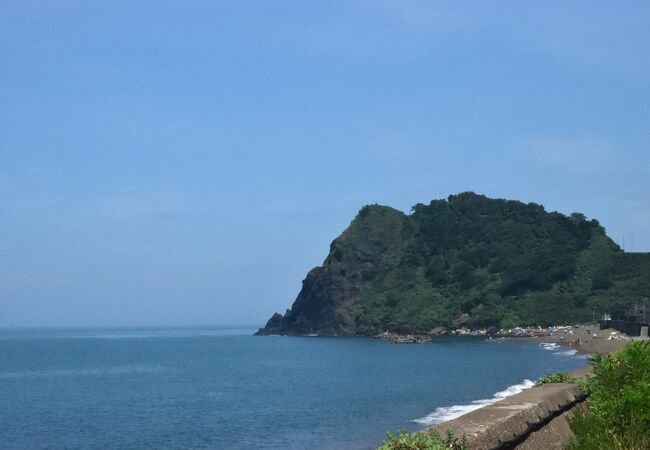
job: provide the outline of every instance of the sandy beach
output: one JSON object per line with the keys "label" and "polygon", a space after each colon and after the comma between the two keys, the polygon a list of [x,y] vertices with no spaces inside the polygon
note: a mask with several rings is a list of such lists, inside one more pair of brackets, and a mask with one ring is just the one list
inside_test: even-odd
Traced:
{"label": "sandy beach", "polygon": [[585,327],[568,329],[563,331],[557,331],[551,336],[536,336],[516,337],[508,338],[528,341],[540,344],[554,344],[568,348],[574,349],[580,354],[585,354],[589,355],[596,354],[605,355],[611,352],[621,349],[626,346],[630,339],[625,335],[618,332],[614,335],[609,334],[614,330],[598,330],[588,333]]}
{"label": "sandy beach", "polygon": [[[595,354],[604,355],[622,349],[630,342],[630,337],[618,332],[614,335],[609,334],[615,330],[598,330],[587,333],[587,328],[581,327],[555,331],[552,336],[536,336],[506,337],[501,339],[521,340],[541,345],[544,344],[553,344],[567,348],[574,349],[580,354],[591,355]],[[585,367],[571,372],[574,376],[585,376],[591,374],[593,366],[585,359]],[[613,339],[609,339],[611,335]]]}

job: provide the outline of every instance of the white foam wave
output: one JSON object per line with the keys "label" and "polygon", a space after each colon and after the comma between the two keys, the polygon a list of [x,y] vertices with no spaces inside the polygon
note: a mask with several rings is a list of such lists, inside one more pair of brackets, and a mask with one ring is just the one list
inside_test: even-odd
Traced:
{"label": "white foam wave", "polygon": [[543,349],[548,350],[554,350],[558,348],[560,346],[556,343],[541,343],[539,344]]}
{"label": "white foam wave", "polygon": [[426,416],[413,420],[413,422],[428,426],[437,424],[454,419],[477,409],[497,402],[503,399],[521,392],[534,386],[535,384],[532,380],[524,379],[521,384],[516,384],[494,394],[493,398],[476,400],[469,404],[463,405],[455,405],[447,407],[439,407],[431,413]]}
{"label": "white foam wave", "polygon": [[553,351],[553,355],[564,356],[574,356],[581,359],[584,355],[578,355],[576,349],[568,349],[564,348],[556,343],[541,343],[538,345],[544,349],[544,350],[548,350]]}

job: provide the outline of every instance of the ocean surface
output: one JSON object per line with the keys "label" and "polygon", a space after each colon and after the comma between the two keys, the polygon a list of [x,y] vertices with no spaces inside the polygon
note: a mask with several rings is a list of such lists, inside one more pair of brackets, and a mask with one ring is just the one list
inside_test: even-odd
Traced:
{"label": "ocean surface", "polygon": [[368,338],[253,337],[254,329],[175,328],[171,329],[0,329],[0,449],[338,449],[373,449],[384,440],[386,431],[415,430],[448,419],[531,386],[533,380],[546,373],[583,367],[587,361],[570,350],[521,342],[489,341],[483,338],[442,337],[427,345],[394,345]]}

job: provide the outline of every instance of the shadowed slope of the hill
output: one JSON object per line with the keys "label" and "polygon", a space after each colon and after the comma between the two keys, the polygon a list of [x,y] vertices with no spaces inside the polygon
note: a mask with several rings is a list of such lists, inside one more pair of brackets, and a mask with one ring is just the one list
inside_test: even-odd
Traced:
{"label": "shadowed slope of the hill", "polygon": [[367,334],[382,330],[405,332],[426,332],[436,327],[452,328],[464,324],[471,326],[504,326],[564,323],[591,319],[594,310],[612,309],[650,290],[650,254],[624,254],[597,222],[575,213],[568,217],[556,212],[547,212],[541,205],[494,199],[472,193],[463,193],[444,200],[434,200],[428,205],[416,204],[410,216],[387,206],[372,205],[363,207],[347,229],[331,243],[330,252],[323,264],[308,273],[297,299],[285,315],[275,314],[258,334],[306,334],[339,335]]}

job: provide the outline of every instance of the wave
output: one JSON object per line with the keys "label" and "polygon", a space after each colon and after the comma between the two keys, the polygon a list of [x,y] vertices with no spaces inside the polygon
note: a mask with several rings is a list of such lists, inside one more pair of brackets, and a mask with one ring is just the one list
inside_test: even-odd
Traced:
{"label": "wave", "polygon": [[553,354],[560,356],[572,356],[581,359],[585,359],[589,357],[586,355],[577,354],[577,349],[566,349],[566,347],[563,347],[556,343],[540,343],[539,346],[545,350],[549,350],[553,352]]}
{"label": "wave", "polygon": [[536,385],[533,381],[526,379],[520,383],[510,386],[504,390],[496,393],[492,398],[486,399],[476,400],[469,404],[461,405],[455,405],[447,407],[439,407],[431,413],[426,416],[411,421],[428,427],[434,425],[457,418],[465,414],[485,406],[493,404],[501,400],[521,392]]}
{"label": "wave", "polygon": [[543,349],[548,350],[555,350],[560,346],[556,343],[541,343],[539,344]]}

